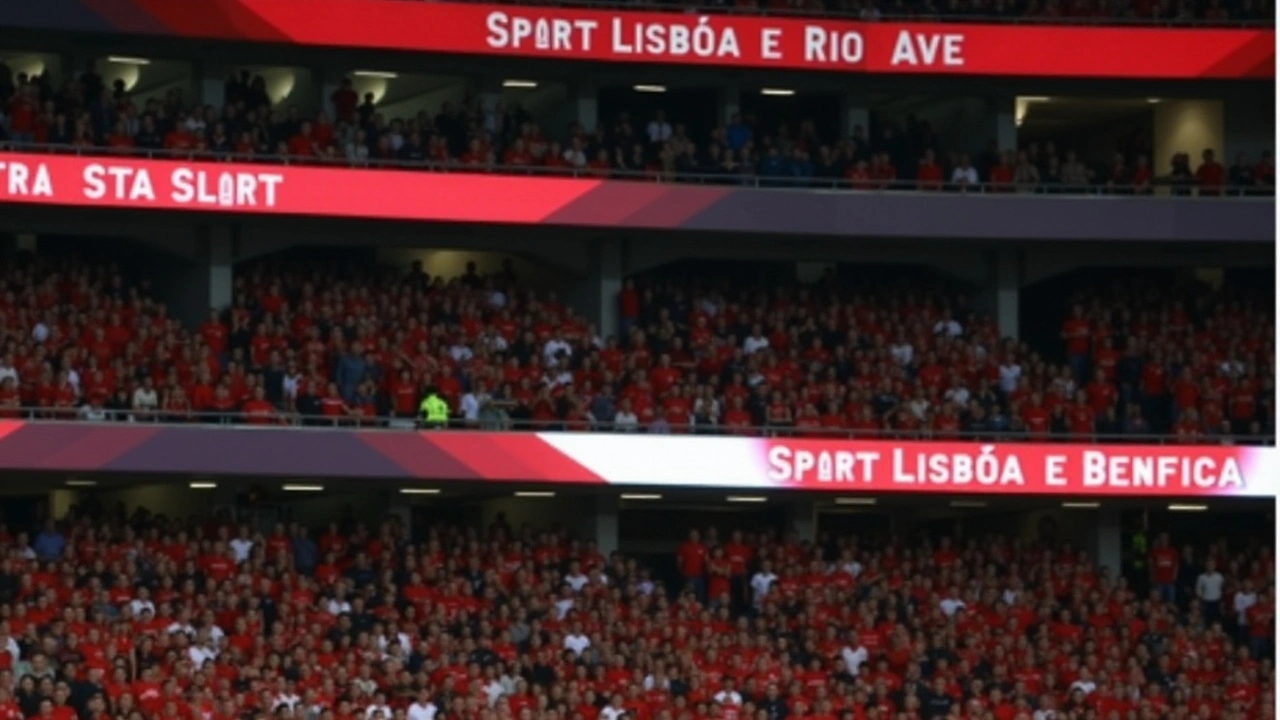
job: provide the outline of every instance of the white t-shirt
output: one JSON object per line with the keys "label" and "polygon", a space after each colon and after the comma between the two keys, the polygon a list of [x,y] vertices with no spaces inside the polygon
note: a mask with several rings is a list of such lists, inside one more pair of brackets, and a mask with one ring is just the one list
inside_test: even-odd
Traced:
{"label": "white t-shirt", "polygon": [[615,707],[610,704],[601,709],[599,716],[599,720],[616,720],[626,714],[625,709]]}
{"label": "white t-shirt", "polygon": [[237,564],[245,562],[249,557],[254,545],[253,540],[242,538],[235,538],[230,541],[229,545],[233,552]]}
{"label": "white t-shirt", "polygon": [[968,607],[962,600],[951,598],[944,598],[939,605],[941,610],[945,616],[950,617],[954,615],[958,610]]}
{"label": "white t-shirt", "polygon": [[1198,577],[1196,583],[1196,594],[1199,599],[1206,602],[1219,602],[1222,600],[1224,580],[1223,576],[1217,571],[1201,573]]}
{"label": "white t-shirt", "polygon": [[434,720],[437,713],[437,707],[429,701],[424,704],[416,702],[410,705],[407,712],[408,720]]}
{"label": "white t-shirt", "polygon": [[1247,622],[1247,610],[1257,603],[1257,593],[1237,592],[1234,597],[1233,605],[1239,623],[1243,624]]}
{"label": "white t-shirt", "polygon": [[949,389],[944,394],[944,398],[956,405],[961,406],[966,406],[970,398],[970,391],[965,387],[961,386]]}
{"label": "white t-shirt", "polygon": [[911,363],[914,355],[914,348],[910,343],[904,342],[905,343],[892,345],[890,348],[890,355],[898,365],[907,365]]}
{"label": "white t-shirt", "polygon": [[738,706],[742,705],[742,695],[736,691],[729,691],[721,690],[714,696],[714,700],[721,705],[729,705]]}
{"label": "white t-shirt", "polygon": [[856,650],[846,646],[841,651],[841,655],[850,674],[856,677],[860,672],[860,666],[868,660],[869,654],[865,647],[860,645]]}
{"label": "white t-shirt", "polygon": [[565,648],[571,650],[577,655],[581,655],[584,650],[591,646],[591,641],[586,635],[578,634],[571,634],[565,636],[563,644]]}
{"label": "white t-shirt", "polygon": [[767,338],[763,337],[747,337],[743,343],[743,348],[744,354],[751,355],[758,351],[769,347],[769,342]]}
{"label": "white t-shirt", "polygon": [[750,585],[752,589],[755,602],[758,606],[771,589],[773,583],[777,580],[777,576],[772,573],[766,573],[762,571],[755,574],[750,581]]}
{"label": "white t-shirt", "polygon": [[933,330],[934,334],[945,334],[949,337],[957,337],[963,334],[963,326],[957,320],[951,319],[949,320],[940,320],[934,325]]}
{"label": "white t-shirt", "polygon": [[139,617],[144,610],[149,611],[153,614],[157,611],[152,601],[139,599],[135,599],[130,602],[130,608],[134,617]]}
{"label": "white t-shirt", "polygon": [[1021,365],[1014,363],[1000,365],[999,369],[1000,387],[1006,393],[1011,393],[1016,389],[1022,374],[1022,370]]}
{"label": "white t-shirt", "polygon": [[214,649],[199,645],[188,647],[188,653],[189,657],[196,668],[201,668],[207,660],[215,659],[219,653]]}
{"label": "white t-shirt", "polygon": [[979,182],[977,170],[971,166],[959,166],[954,169],[952,176],[952,182],[958,184],[976,184]]}
{"label": "white t-shirt", "polygon": [[479,401],[474,393],[469,392],[463,395],[460,402],[460,409],[465,421],[477,421],[480,407]]}
{"label": "white t-shirt", "polygon": [[144,387],[139,387],[134,391],[132,399],[132,407],[135,409],[145,409],[143,410],[155,409],[158,405],[158,395],[154,389],[148,389]]}
{"label": "white t-shirt", "polygon": [[671,124],[664,121],[660,122],[656,120],[649,122],[646,129],[647,135],[651,143],[663,142],[670,139],[673,133]]}
{"label": "white t-shirt", "polygon": [[546,342],[543,349],[543,359],[548,364],[555,362],[557,353],[563,352],[567,356],[572,356],[572,346],[567,342],[563,340],[551,339]]}
{"label": "white t-shirt", "polygon": [[1078,690],[1082,691],[1086,696],[1096,691],[1097,687],[1096,683],[1090,680],[1077,680],[1069,687],[1072,692]]}
{"label": "white t-shirt", "polygon": [[3,644],[3,650],[11,655],[13,664],[18,663],[21,659],[21,649],[19,645],[13,637],[9,636]]}
{"label": "white t-shirt", "polygon": [[578,592],[589,583],[589,577],[580,573],[576,575],[570,575],[565,577],[565,583],[571,587],[574,592]]}

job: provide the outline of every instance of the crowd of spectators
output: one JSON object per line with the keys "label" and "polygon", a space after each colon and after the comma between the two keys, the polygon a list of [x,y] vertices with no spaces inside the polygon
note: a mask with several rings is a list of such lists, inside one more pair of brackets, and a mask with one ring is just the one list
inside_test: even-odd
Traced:
{"label": "crowd of spectators", "polygon": [[458,426],[683,433],[795,433],[901,437],[1116,438],[1164,435],[1188,442],[1256,441],[1274,433],[1274,316],[1266,299],[1216,294],[1202,287],[1180,295],[1132,284],[1116,292],[1084,292],[1068,318],[1049,316],[1036,322],[1062,323],[1061,341],[1043,349],[1000,337],[991,318],[970,310],[963,297],[921,282],[839,283],[830,278],[811,286],[682,283],[660,278],[627,281],[619,298],[619,336],[606,337],[555,296],[521,290],[511,269],[489,276],[431,277],[421,267],[324,270],[318,266],[254,267],[236,275],[233,307],[187,329],[107,268],[41,264],[4,274],[0,332],[0,412],[13,416],[28,408],[43,416],[188,422],[207,412],[229,422],[413,423],[426,390],[434,389],[447,401]]}
{"label": "crowd of spectators", "polygon": [[[234,73],[226,82],[224,106],[188,105],[178,90],[138,105],[119,82],[109,88],[93,68],[55,91],[46,76],[17,76],[9,86],[0,85],[0,97],[8,97],[0,138],[21,145],[54,145],[113,152],[142,150],[186,157],[284,159],[294,162],[344,163],[484,171],[578,173],[602,177],[650,178],[731,184],[740,182],[863,189],[990,190],[1005,192],[1078,192],[1149,193],[1156,184],[1166,184],[1185,194],[1198,187],[1200,194],[1274,193],[1274,161],[1270,152],[1256,159],[1239,155],[1228,169],[1208,150],[1194,166],[1185,153],[1170,159],[1168,168],[1157,168],[1146,153],[1135,152],[1094,160],[1051,144],[1030,143],[1018,151],[998,149],[993,142],[979,152],[943,148],[930,122],[909,118],[900,126],[888,122],[872,136],[860,125],[846,138],[822,137],[811,120],[767,128],[751,114],[738,114],[700,138],[661,111],[640,119],[623,112],[593,130],[574,123],[563,136],[548,135],[520,106],[457,106],[446,102],[434,116],[424,110],[409,118],[387,118],[367,94],[362,102],[349,79],[331,96],[336,118],[322,112],[307,117],[295,107],[272,107],[262,77]],[[9,75],[0,64],[0,79]]]}
{"label": "crowd of spectators", "polygon": [[1149,558],[1151,573],[1136,584],[1067,544],[991,534],[962,542],[831,537],[808,543],[763,528],[720,534],[715,527],[692,533],[675,555],[686,586],[669,585],[639,561],[554,532],[432,525],[413,538],[397,520],[376,526],[335,522],[317,530],[293,524],[264,532],[223,520],[100,513],[87,504],[56,523],[0,529],[0,712],[9,719],[108,720],[619,720],[1118,720],[1145,719],[1248,720],[1271,717],[1274,695],[1274,558],[1267,547],[1204,542],[1182,549],[1158,536]]}

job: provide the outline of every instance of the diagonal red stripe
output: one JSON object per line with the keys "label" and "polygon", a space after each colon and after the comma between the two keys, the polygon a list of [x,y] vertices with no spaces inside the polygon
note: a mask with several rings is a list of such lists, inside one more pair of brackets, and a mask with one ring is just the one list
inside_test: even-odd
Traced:
{"label": "diagonal red stripe", "polygon": [[561,483],[599,484],[604,482],[599,477],[570,457],[543,441],[536,433],[434,432],[424,433],[424,438],[450,455],[469,466],[483,479],[499,481],[535,481]]}

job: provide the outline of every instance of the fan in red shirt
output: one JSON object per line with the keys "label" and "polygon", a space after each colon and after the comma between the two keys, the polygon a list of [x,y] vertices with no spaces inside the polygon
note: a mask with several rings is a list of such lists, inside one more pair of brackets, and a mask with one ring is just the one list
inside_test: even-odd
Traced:
{"label": "fan in red shirt", "polygon": [[1162,533],[1157,538],[1149,554],[1150,570],[1150,578],[1153,585],[1159,593],[1162,600],[1167,603],[1172,603],[1175,599],[1175,586],[1180,560],[1178,551],[1170,545],[1168,534]]}
{"label": "fan in red shirt", "polygon": [[190,150],[194,148],[196,144],[196,138],[186,127],[184,122],[180,119],[171,131],[166,134],[163,140],[163,144],[165,149],[175,152],[181,152]]}
{"label": "fan in red shirt", "polygon": [[1100,368],[1095,371],[1094,380],[1085,388],[1089,404],[1096,415],[1103,415],[1107,410],[1115,407],[1118,399],[1118,392],[1115,386],[1108,380],[1104,371]]}
{"label": "fan in red shirt", "polygon": [[1067,416],[1070,434],[1081,436],[1088,436],[1093,434],[1095,429],[1096,414],[1094,409],[1089,402],[1088,394],[1084,391],[1080,391],[1077,395],[1075,402],[1070,405],[1067,411]]}
{"label": "fan in red shirt", "polygon": [[1200,194],[1215,196],[1220,195],[1226,180],[1226,168],[1216,161],[1214,151],[1210,149],[1205,149],[1202,154],[1202,164],[1196,169],[1196,178]]}
{"label": "fan in red shirt", "polygon": [[290,155],[296,157],[311,157],[319,154],[319,150],[313,137],[311,122],[305,121],[300,124],[299,132],[291,137],[288,141],[287,146]]}
{"label": "fan in red shirt", "polygon": [[265,397],[264,387],[259,386],[254,388],[251,399],[244,403],[241,408],[241,413],[245,423],[255,425],[263,425],[275,423],[277,419],[277,410]]}
{"label": "fan in red shirt", "polygon": [[941,166],[937,163],[933,150],[925,150],[924,155],[918,164],[916,172],[917,188],[922,189],[929,189],[934,190],[941,189],[944,174]]}
{"label": "fan in red shirt", "polygon": [[706,590],[706,568],[708,556],[708,551],[698,531],[694,530],[689,533],[688,539],[677,549],[677,560],[680,572],[683,578],[693,587],[700,597],[704,597]]}
{"label": "fan in red shirt", "polygon": [[1001,154],[1000,159],[989,171],[989,181],[994,192],[1010,192],[1013,188],[1013,174],[1014,158],[1012,152],[1008,151]]}
{"label": "fan in red shirt", "polygon": [[846,179],[850,181],[852,187],[856,189],[869,189],[873,186],[872,179],[868,164],[865,160],[861,160],[849,166],[845,174]]}
{"label": "fan in red shirt", "polygon": [[334,91],[331,97],[335,113],[336,119],[343,122],[354,122],[357,108],[359,102],[358,95],[354,89],[352,79],[343,77],[341,87]]}

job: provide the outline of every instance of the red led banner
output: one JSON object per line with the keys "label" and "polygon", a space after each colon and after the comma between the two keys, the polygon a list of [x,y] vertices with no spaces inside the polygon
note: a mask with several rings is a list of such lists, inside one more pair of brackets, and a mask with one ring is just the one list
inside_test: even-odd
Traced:
{"label": "red led banner", "polygon": [[599,187],[603,181],[565,178],[529,178],[480,174],[366,170],[343,167],[291,166],[212,162],[0,153],[0,202],[90,207],[436,221],[515,223],[541,223],[554,213]]}
{"label": "red led banner", "polygon": [[595,433],[426,431],[258,428],[251,432],[206,427],[121,423],[47,423],[0,420],[0,471],[100,471],[130,474],[264,476],[490,482],[525,482],[549,485],[803,491],[807,492],[1094,496],[1215,498],[1274,497],[1280,484],[1280,456],[1276,448],[1199,445],[1105,445],[1066,443],[995,443],[728,437]]}
{"label": "red led banner", "polygon": [[1051,26],[883,22],[869,23],[842,20],[623,11],[395,0],[225,0],[215,3],[175,3],[170,0],[128,0],[172,32],[186,36],[376,49],[572,60],[876,73],[917,73],[958,75],[1170,79],[1274,77],[1275,41],[1272,29],[1231,29]]}

